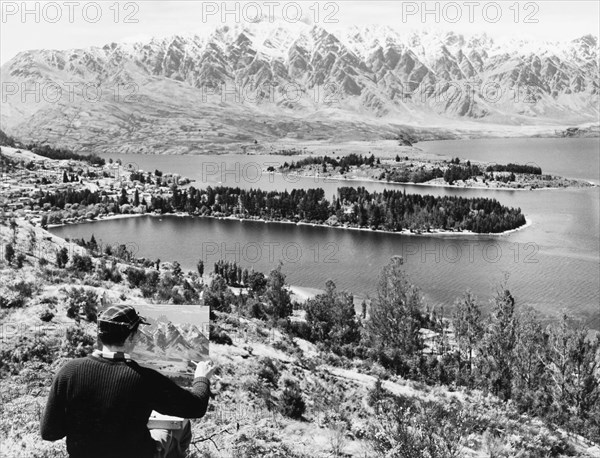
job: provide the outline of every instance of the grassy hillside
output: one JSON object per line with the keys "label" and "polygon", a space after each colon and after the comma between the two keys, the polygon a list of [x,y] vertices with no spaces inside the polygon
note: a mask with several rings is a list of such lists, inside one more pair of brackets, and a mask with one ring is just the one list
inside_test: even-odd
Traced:
{"label": "grassy hillside", "polygon": [[[212,389],[216,395],[205,418],[193,421],[194,441],[189,457],[410,457],[519,457],[600,456],[600,446],[518,410],[512,401],[505,402],[490,394],[455,386],[407,380],[375,361],[335,353],[323,345],[294,336],[280,320],[264,320],[245,316],[229,289],[218,293],[232,300],[228,311],[214,311],[210,354],[221,368]],[[90,353],[95,337],[94,310],[101,302],[148,303],[157,300],[176,303],[182,299],[190,303],[215,300],[214,278],[191,272],[179,272],[176,262],[160,265],[158,291],[149,295],[148,284],[136,282],[135,270],[147,269],[150,263],[92,252],[19,220],[0,224],[1,259],[0,264],[0,317],[2,324],[0,359],[0,391],[2,395],[0,422],[0,457],[66,457],[64,440],[55,443],[43,442],[39,436],[39,420],[54,372],[68,359]],[[304,310],[297,304],[290,321],[302,323]],[[8,264],[6,254],[9,243],[15,251]],[[69,259],[58,259],[56,253],[65,248]]]}

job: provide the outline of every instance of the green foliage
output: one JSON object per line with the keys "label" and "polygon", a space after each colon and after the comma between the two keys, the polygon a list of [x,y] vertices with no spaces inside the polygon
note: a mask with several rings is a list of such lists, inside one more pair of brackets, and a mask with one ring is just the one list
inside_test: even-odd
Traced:
{"label": "green foliage", "polygon": [[7,309],[24,307],[29,299],[30,299],[37,293],[37,289],[34,283],[23,280],[18,279],[7,280],[0,290],[0,308]]}
{"label": "green foliage", "polygon": [[77,253],[73,253],[71,263],[72,261],[71,269],[76,272],[85,273],[90,273],[93,269],[93,264],[90,256],[86,255],[80,255]]}
{"label": "green foliage", "polygon": [[146,279],[145,269],[140,269],[133,267],[129,267],[125,270],[125,274],[131,288],[136,288],[140,286]]}
{"label": "green foliage", "polygon": [[91,335],[81,326],[77,325],[78,326],[71,326],[66,330],[65,337],[61,345],[61,352],[64,357],[75,358],[87,356],[92,352],[95,344],[95,338]]}
{"label": "green foliage", "polygon": [[483,336],[483,326],[480,307],[475,298],[468,289],[463,297],[455,302],[455,311],[452,322],[454,329],[455,336],[461,356],[466,357],[468,362],[468,378],[470,384],[473,367],[473,353],[478,346]]}
{"label": "green foliage", "polygon": [[286,287],[286,276],[281,272],[282,266],[280,262],[279,266],[271,271],[267,280],[267,285],[265,294],[265,298],[269,307],[268,312],[271,317],[275,320],[288,317],[292,314],[293,310],[290,295],[288,290]]}
{"label": "green foliage", "polygon": [[49,363],[55,359],[55,347],[51,339],[42,335],[36,335],[32,337],[26,336],[20,336],[15,344],[13,348],[0,348],[0,373],[10,373],[15,374],[19,372],[25,363],[35,361]]}
{"label": "green foliage", "polygon": [[512,396],[520,410],[529,412],[542,416],[547,413],[548,406],[550,402],[548,390],[550,383],[550,378],[544,366],[544,359],[547,352],[548,336],[532,311],[528,311],[519,315],[514,356],[515,369],[514,371]]}
{"label": "green foliage", "polygon": [[67,298],[67,317],[74,319],[79,322],[82,314],[89,321],[95,322],[97,318],[97,314],[98,296],[94,290],[82,288],[72,288],[66,292]]}
{"label": "green foliage", "polygon": [[[235,262],[229,262],[222,260],[218,260],[214,265],[214,273],[222,277],[225,281],[227,285],[233,286],[237,286],[241,285],[242,281],[242,268]],[[198,271],[202,270],[203,273],[204,269],[204,264],[198,266]]]}
{"label": "green foliage", "polygon": [[160,281],[160,276],[158,271],[152,270],[146,274],[145,278],[141,285],[140,284],[140,289],[144,297],[152,297],[157,291],[158,286]]}
{"label": "green foliage", "polygon": [[408,458],[454,458],[461,455],[461,440],[466,434],[465,414],[462,406],[458,403],[443,404],[415,401],[408,398],[392,397],[379,402],[375,421],[368,426],[367,437],[377,457]]}
{"label": "green foliage", "polygon": [[482,173],[479,167],[476,165],[470,166],[472,165],[465,166],[453,165],[448,168],[444,174],[444,181],[450,184],[454,184],[454,181],[461,180],[465,181],[473,177],[479,176]]}
{"label": "green foliage", "polygon": [[588,338],[588,331],[581,325],[571,326],[565,314],[559,323],[552,325],[549,330],[548,351],[546,355],[545,364],[551,379],[550,391],[553,401],[552,409],[554,418],[571,426],[576,430],[590,420],[597,431],[600,420],[593,417],[592,412],[597,412],[600,402],[600,378],[598,374],[599,365],[598,356],[600,348],[600,338],[597,334],[593,339]]}
{"label": "green foliage", "polygon": [[55,315],[51,310],[47,309],[46,309],[41,312],[40,311],[39,318],[44,322],[50,322],[55,316]]}
{"label": "green foliage", "polygon": [[4,256],[6,260],[9,265],[12,264],[13,261],[15,257],[15,251],[14,247],[12,243],[10,243],[6,245]]}
{"label": "green foliage", "polygon": [[209,327],[209,340],[214,343],[225,345],[233,345],[233,342],[230,336],[219,326],[211,323]]}
{"label": "green foliage", "polygon": [[494,299],[492,312],[487,324],[487,329],[480,348],[480,360],[478,364],[482,377],[490,391],[504,400],[510,399],[512,394],[512,384],[514,373],[514,351],[516,343],[516,333],[518,329],[518,323],[515,311],[515,300],[503,283],[497,291]]}
{"label": "green foliage", "polygon": [[264,383],[269,385],[273,388],[276,388],[279,380],[280,374],[279,370],[271,358],[266,357],[260,359],[259,364],[259,368],[257,374],[258,378]]}
{"label": "green foliage", "polygon": [[372,302],[367,327],[368,333],[373,344],[391,352],[400,351],[404,354],[411,355],[420,350],[423,345],[419,333],[423,310],[423,304],[419,289],[410,283],[403,269],[403,259],[397,256],[392,258],[390,263],[384,268],[380,276],[377,291],[377,299]]}
{"label": "green foliage", "polygon": [[21,269],[23,266],[26,259],[26,257],[24,253],[19,253],[16,258],[15,262],[15,266],[17,269]]}
{"label": "green foliage", "polygon": [[204,299],[205,305],[209,306],[213,310],[223,312],[231,312],[231,305],[234,301],[234,296],[228,288],[224,278],[217,274],[217,275],[213,277],[210,287],[204,293]]}
{"label": "green foliage", "polygon": [[500,172],[523,173],[539,175],[542,175],[542,169],[537,166],[527,165],[523,165],[508,163],[510,164],[504,165],[497,164],[488,166],[486,169],[487,172]]}
{"label": "green foliage", "polygon": [[381,178],[391,182],[404,183],[423,183],[443,176],[444,172],[438,167],[430,169],[422,167],[412,169],[410,168],[394,168],[386,170]]}
{"label": "green foliage", "polygon": [[56,258],[56,264],[58,268],[62,268],[66,267],[67,264],[69,259],[67,247],[64,247],[57,251]]}
{"label": "green foliage", "polygon": [[116,260],[113,260],[109,267],[106,262],[103,258],[97,265],[96,273],[99,279],[103,281],[107,281],[115,283],[120,283],[122,280],[122,276],[117,266]]}
{"label": "green foliage", "polygon": [[293,419],[301,419],[306,409],[306,406],[300,389],[298,385],[295,381],[288,379],[285,380],[285,386],[281,398],[280,404],[281,412],[283,415]]}
{"label": "green foliage", "polygon": [[355,313],[353,296],[345,292],[338,292],[333,281],[329,280],[326,284],[325,293],[318,295],[314,298],[307,301],[305,305],[306,313],[306,320],[309,330],[309,340],[324,343],[339,351],[342,346],[356,344],[360,341],[360,327]]}
{"label": "green foliage", "polygon": [[253,271],[248,274],[248,282],[247,286],[249,287],[251,291],[257,295],[262,295],[265,290],[267,285],[267,281],[263,273]]}
{"label": "green foliage", "polygon": [[105,160],[97,155],[91,154],[87,154],[83,155],[75,153],[74,152],[64,148],[55,148],[47,144],[40,145],[34,143],[27,146],[34,153],[51,159],[60,160],[68,159],[71,160],[87,162],[93,165],[100,166],[105,165]]}

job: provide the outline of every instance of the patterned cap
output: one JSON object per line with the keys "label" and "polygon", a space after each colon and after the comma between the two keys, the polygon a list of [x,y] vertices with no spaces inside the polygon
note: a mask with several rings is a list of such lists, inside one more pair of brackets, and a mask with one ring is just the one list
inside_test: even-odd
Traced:
{"label": "patterned cap", "polygon": [[133,329],[138,324],[144,324],[149,325],[145,318],[139,315],[133,307],[128,305],[112,305],[105,310],[98,318],[98,323],[108,323],[116,325],[127,326],[129,330]]}

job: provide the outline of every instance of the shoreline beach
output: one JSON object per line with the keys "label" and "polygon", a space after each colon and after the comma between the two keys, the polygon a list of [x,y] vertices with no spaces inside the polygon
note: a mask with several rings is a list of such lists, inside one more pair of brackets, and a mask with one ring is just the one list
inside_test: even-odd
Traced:
{"label": "shoreline beach", "polygon": [[262,218],[242,218],[234,216],[192,215],[186,213],[178,212],[177,213],[155,214],[155,213],[112,215],[104,217],[99,217],[95,219],[87,219],[59,224],[48,224],[48,229],[71,225],[98,222],[108,220],[112,220],[125,219],[146,216],[157,217],[161,218],[167,216],[202,218],[209,218],[223,220],[229,220],[243,222],[249,221],[254,222],[286,224],[291,224],[299,226],[307,226],[338,229],[345,229],[377,233],[394,234],[412,236],[449,236],[458,235],[462,236],[466,235],[473,236],[500,236],[509,234],[527,228],[533,223],[529,218],[525,217],[525,224],[516,228],[497,233],[478,233],[466,230],[460,231],[455,231],[436,229],[430,231],[414,232],[408,229],[404,229],[401,231],[390,231],[360,227],[339,225],[337,226],[325,224],[305,222],[295,222],[287,220],[266,220]]}

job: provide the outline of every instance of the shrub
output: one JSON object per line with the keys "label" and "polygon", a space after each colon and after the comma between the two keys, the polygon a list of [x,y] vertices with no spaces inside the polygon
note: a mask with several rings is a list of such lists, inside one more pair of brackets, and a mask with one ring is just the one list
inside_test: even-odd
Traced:
{"label": "shrub", "polygon": [[287,379],[285,382],[285,387],[282,394],[281,401],[281,413],[286,416],[293,419],[301,419],[306,409],[305,403],[303,399],[302,392],[295,381]]}
{"label": "shrub", "polygon": [[37,335],[32,338],[25,336],[20,336],[16,344],[13,348],[0,349],[0,372],[8,372],[13,374],[17,374],[26,362],[38,361],[39,362],[50,363],[55,359],[54,348],[49,338],[44,336]]}
{"label": "shrub", "polygon": [[233,343],[231,337],[224,331],[218,326],[215,326],[211,324],[209,328],[209,340],[214,343],[226,345],[232,345]]}
{"label": "shrub", "polygon": [[66,329],[65,338],[61,345],[61,353],[66,357],[74,358],[86,356],[92,352],[95,344],[95,338],[87,333],[81,326],[72,326]]}
{"label": "shrub", "polygon": [[33,283],[22,280],[17,282],[13,285],[11,289],[18,293],[21,297],[26,298],[31,298],[35,292],[35,288]]}
{"label": "shrub", "polygon": [[257,373],[259,379],[272,386],[272,387],[276,387],[279,380],[280,373],[277,367],[274,362],[271,358],[265,357],[259,361],[260,366]]}
{"label": "shrub", "polygon": [[13,293],[9,295],[0,295],[0,309],[18,308],[23,307],[25,303],[24,299]]}
{"label": "shrub", "polygon": [[39,316],[40,320],[44,321],[45,322],[49,322],[54,318],[55,314],[51,311],[48,309],[46,309],[40,313]]}
{"label": "shrub", "polygon": [[52,296],[45,296],[40,299],[40,304],[47,304],[53,306],[57,305],[58,301],[56,297]]}
{"label": "shrub", "polygon": [[103,281],[109,281],[115,283],[119,283],[122,281],[122,277],[120,271],[118,270],[116,261],[113,261],[109,267],[103,259],[97,266],[97,276]]}
{"label": "shrub", "polygon": [[126,269],[125,273],[127,277],[129,284],[131,288],[136,288],[140,286],[146,279],[146,275],[144,270],[131,267]]}
{"label": "shrub", "polygon": [[153,270],[147,274],[145,279],[141,285],[140,284],[140,289],[144,297],[152,297],[156,293],[160,278],[158,271]]}
{"label": "shrub", "polygon": [[15,265],[16,263],[16,268],[19,269],[23,267],[26,257],[23,253],[19,253],[16,258]]}
{"label": "shrub", "polygon": [[92,290],[87,290],[83,288],[72,288],[67,293],[67,316],[76,320],[79,321],[81,314],[84,314],[87,320],[95,322],[97,317],[97,313],[98,295]]}
{"label": "shrub", "polygon": [[67,265],[68,261],[68,251],[66,247],[64,247],[57,251],[56,256],[56,263],[57,267],[62,268],[63,268]]}
{"label": "shrub", "polygon": [[9,243],[6,247],[4,256],[6,260],[9,265],[11,264],[15,256],[15,251],[14,247],[12,243]]}
{"label": "shrub", "polygon": [[436,403],[415,401],[414,399],[393,396],[388,400],[379,403],[380,408],[375,419],[369,426],[367,434],[368,439],[377,455],[404,458],[427,458],[431,457],[448,458],[455,458],[460,456],[460,444],[462,437],[466,435],[466,426],[465,413],[461,405],[457,402],[447,405]]}

